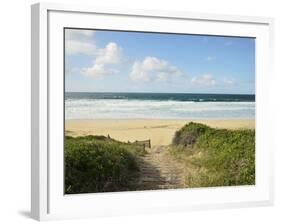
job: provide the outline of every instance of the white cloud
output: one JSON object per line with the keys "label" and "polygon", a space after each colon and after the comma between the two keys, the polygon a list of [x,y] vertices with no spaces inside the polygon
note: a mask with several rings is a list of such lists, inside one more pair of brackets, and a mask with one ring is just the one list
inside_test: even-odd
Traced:
{"label": "white cloud", "polygon": [[107,75],[110,75],[118,73],[118,71],[113,69],[107,68],[106,68],[104,64],[95,64],[91,67],[87,68],[83,68],[82,70],[82,74],[86,76],[98,78],[101,78]]}
{"label": "white cloud", "polygon": [[96,49],[94,45],[92,43],[88,43],[74,40],[67,40],[65,44],[65,48],[66,54],[72,55],[77,54],[85,54],[90,55],[94,53]]}
{"label": "white cloud", "polygon": [[104,48],[99,48],[96,46],[93,38],[95,31],[90,30],[66,29],[65,32],[65,50],[67,55],[83,54],[95,57],[92,65],[91,66],[80,69],[80,73],[86,76],[101,78],[101,77],[118,73],[118,71],[109,67],[111,65],[117,64],[121,63],[122,59],[122,50],[116,43],[112,42],[108,43]]}
{"label": "white cloud", "polygon": [[88,39],[92,37],[95,31],[93,30],[89,30],[73,29],[66,29],[65,32],[65,38],[66,40],[81,39]]}
{"label": "white cloud", "polygon": [[101,49],[98,51],[98,55],[96,59],[95,58],[95,63],[102,64],[117,64],[121,62],[122,54],[122,50],[116,43],[112,42],[111,42],[107,44],[105,48]]}
{"label": "white cloud", "polygon": [[224,78],[223,81],[224,84],[228,85],[232,85],[236,82],[234,81],[236,80],[228,78]]}
{"label": "white cloud", "polygon": [[66,29],[65,32],[65,50],[66,54],[70,55],[81,54],[91,55],[95,53],[96,51],[96,47],[92,38],[94,34],[94,31],[90,30],[82,30],[70,29]]}
{"label": "white cloud", "polygon": [[170,80],[174,77],[178,77],[182,75],[182,73],[177,67],[170,64],[166,61],[155,57],[148,56],[142,61],[135,61],[132,67],[132,69],[130,75],[129,75],[131,80],[136,81],[141,81],[146,82],[153,81],[157,81],[161,82]]}
{"label": "white cloud", "polygon": [[158,73],[156,76],[156,81],[161,81],[159,82],[163,81],[162,82],[168,81],[168,75],[165,73]]}
{"label": "white cloud", "polygon": [[211,56],[209,56],[205,59],[208,61],[213,61],[215,58]]}
{"label": "white cloud", "polygon": [[87,68],[83,68],[81,72],[83,75],[91,77],[102,78],[103,76],[116,74],[118,71],[107,66],[121,63],[122,59],[122,50],[116,43],[112,42],[111,42],[107,44],[105,48],[100,49],[97,51],[97,55],[94,61],[92,66]]}
{"label": "white cloud", "polygon": [[204,86],[211,86],[216,85],[217,82],[216,81],[211,74],[202,74],[204,75],[197,76],[192,78],[191,83],[194,84]]}
{"label": "white cloud", "polygon": [[130,79],[134,81],[138,81],[138,80],[146,82],[150,81],[149,75],[148,75],[146,71],[143,71],[143,66],[141,62],[137,61],[133,63],[132,70],[130,74]]}

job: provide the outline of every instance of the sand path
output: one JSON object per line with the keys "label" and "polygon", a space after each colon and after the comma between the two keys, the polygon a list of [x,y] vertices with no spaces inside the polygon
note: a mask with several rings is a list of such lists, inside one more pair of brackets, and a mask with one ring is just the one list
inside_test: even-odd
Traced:
{"label": "sand path", "polygon": [[140,169],[139,176],[136,181],[134,179],[137,191],[138,190],[167,189],[184,188],[184,179],[185,173],[184,166],[180,163],[175,160],[169,152],[167,146],[153,146],[151,149],[147,148],[147,154],[139,158],[138,161]]}

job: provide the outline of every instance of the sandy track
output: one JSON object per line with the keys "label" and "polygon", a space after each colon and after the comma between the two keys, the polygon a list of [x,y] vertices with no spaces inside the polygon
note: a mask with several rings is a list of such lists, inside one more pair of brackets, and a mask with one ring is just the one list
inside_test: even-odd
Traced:
{"label": "sandy track", "polygon": [[134,184],[137,190],[167,189],[184,188],[184,184],[185,170],[183,165],[175,160],[170,154],[168,150],[167,146],[155,146],[150,149],[146,149],[148,153],[144,156],[139,158],[138,161],[140,168],[139,176],[138,177],[133,184]]}

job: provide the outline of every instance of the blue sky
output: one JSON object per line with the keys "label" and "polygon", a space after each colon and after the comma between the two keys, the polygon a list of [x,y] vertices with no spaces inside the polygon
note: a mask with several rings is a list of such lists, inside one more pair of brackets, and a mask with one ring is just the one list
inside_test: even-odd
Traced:
{"label": "blue sky", "polygon": [[206,36],[150,33],[86,30],[65,29],[65,87],[66,91],[88,92],[160,92],[201,93],[220,93],[251,94],[255,94],[255,40],[250,38]]}

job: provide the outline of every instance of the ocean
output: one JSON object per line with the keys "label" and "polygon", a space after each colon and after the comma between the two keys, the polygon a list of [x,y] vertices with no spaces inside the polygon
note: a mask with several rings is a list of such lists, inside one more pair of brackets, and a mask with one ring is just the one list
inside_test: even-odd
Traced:
{"label": "ocean", "polygon": [[178,93],[103,93],[81,92],[65,92],[65,119],[255,119],[255,95],[235,94],[200,94]]}

